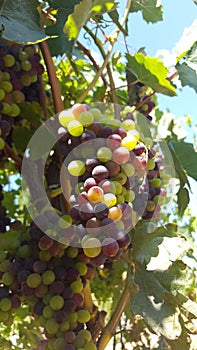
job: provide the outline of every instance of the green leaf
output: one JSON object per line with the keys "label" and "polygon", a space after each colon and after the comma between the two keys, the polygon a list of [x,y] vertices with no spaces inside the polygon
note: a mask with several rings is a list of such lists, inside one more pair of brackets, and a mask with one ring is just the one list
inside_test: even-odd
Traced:
{"label": "green leaf", "polygon": [[197,75],[196,71],[191,68],[184,62],[184,63],[180,65],[179,62],[176,66],[177,71],[178,70],[180,80],[183,87],[185,86],[189,86],[193,88],[197,94]]}
{"label": "green leaf", "polygon": [[184,170],[177,154],[175,151],[174,146],[174,142],[170,141],[168,144],[169,148],[170,151],[173,159],[175,169],[177,178],[180,180],[180,186],[183,187],[184,187],[186,183],[189,187],[190,189],[190,186],[186,172]]}
{"label": "green leaf", "polygon": [[120,23],[119,20],[119,15],[117,10],[116,9],[114,10],[109,12],[108,16],[109,14],[109,16],[117,26],[124,35],[126,36],[128,35],[128,31],[124,28],[123,27]]}
{"label": "green leaf", "polygon": [[66,53],[71,53],[73,49],[74,43],[73,39],[69,41],[64,32],[63,31],[64,26],[67,19],[71,11],[63,8],[58,10],[57,15],[53,16],[56,18],[56,23],[53,25],[48,26],[46,29],[46,34],[50,36],[56,36],[53,38],[51,38],[47,40],[49,47],[52,56],[56,56],[65,54]]}
{"label": "green leaf", "polygon": [[142,133],[143,133],[144,137],[151,137],[149,138],[153,137],[151,135],[150,128],[148,124],[147,118],[143,115],[140,113],[136,113],[135,118],[138,130]]}
{"label": "green leaf", "polygon": [[182,330],[181,325],[179,321],[179,315],[180,311],[175,305],[164,298],[166,290],[162,285],[157,279],[153,272],[149,271],[146,271],[144,267],[138,264],[136,267],[135,280],[139,287],[139,292],[131,297],[131,304],[132,310],[136,315],[141,315],[149,326],[156,332],[158,332],[168,339],[174,340],[181,335]]}
{"label": "green leaf", "polygon": [[184,31],[180,39],[173,50],[172,49],[173,54],[175,54],[177,58],[177,62],[186,55],[187,52],[189,51],[196,41],[197,35],[197,20],[194,20],[194,21],[190,27],[184,29]]}
{"label": "green leaf", "polygon": [[167,79],[168,70],[161,61],[160,62],[157,58],[153,58],[149,56],[145,56],[141,53],[138,53],[133,56],[129,54],[126,55],[128,62],[127,68],[134,74],[141,83],[150,87],[154,90],[163,94],[171,96],[175,96],[176,94],[175,89]]}
{"label": "green leaf", "polygon": [[65,24],[64,28],[64,32],[68,37],[71,41],[71,39],[76,39],[81,29],[89,17],[92,9],[92,5],[93,5],[92,1],[86,0],[82,0],[79,4],[75,6],[74,11],[68,18]]}
{"label": "green leaf", "polygon": [[191,350],[191,340],[188,336],[188,333],[184,327],[183,326],[183,330],[179,338],[175,340],[171,340],[167,339],[167,342],[170,346],[171,350],[178,350],[182,349],[187,350]]}
{"label": "green leaf", "polygon": [[193,145],[193,144],[182,141],[178,142],[171,142],[171,144],[176,154],[176,155],[180,162],[180,164],[185,171],[187,172],[188,176],[192,177],[193,178],[197,181],[197,152],[195,152]]}
{"label": "green leaf", "polygon": [[[94,2],[92,10],[92,14],[96,15],[100,15],[104,13],[109,12],[109,13],[114,10],[117,4],[114,0],[107,0],[109,1],[103,0],[94,0]],[[117,14],[116,15],[117,17]]]}
{"label": "green leaf", "polygon": [[27,127],[23,127],[19,126],[14,129],[13,132],[12,137],[13,135],[13,141],[16,148],[22,152],[24,152],[33,134],[33,132],[30,132],[28,128]]}
{"label": "green leaf", "polygon": [[190,200],[189,195],[189,191],[184,187],[185,188],[180,188],[177,194],[178,200],[178,211],[180,216],[181,216],[185,213],[184,212],[188,205]]}
{"label": "green leaf", "polygon": [[191,50],[189,50],[184,58],[185,58],[185,61],[187,65],[191,68],[197,73],[197,42],[192,46]]}
{"label": "green leaf", "polygon": [[40,126],[41,125],[42,115],[42,110],[40,106],[37,102],[31,102],[33,103],[27,102],[22,102],[20,105],[20,113],[21,117],[27,120],[31,125],[32,126],[36,128]]}
{"label": "green leaf", "polygon": [[135,12],[142,11],[142,14],[145,21],[149,23],[150,22],[154,23],[162,20],[163,19],[162,10],[162,5],[158,6],[157,7],[158,1],[156,0],[133,0],[131,3],[131,12]]}
{"label": "green leaf", "polygon": [[189,249],[189,245],[184,237],[177,236],[177,232],[173,232],[169,229],[162,227],[156,230],[152,233],[146,233],[146,226],[142,224],[142,225],[137,228],[132,239],[133,247],[133,254],[136,261],[142,264],[145,264],[148,271],[166,271],[172,264],[175,261],[184,255],[185,252]]}
{"label": "green leaf", "polygon": [[43,41],[47,37],[42,30],[40,24],[40,19],[39,14],[37,10],[38,5],[37,1],[33,0],[25,1],[27,0],[0,0],[0,27],[4,28],[3,37],[11,41],[16,41],[20,43],[26,43]]}

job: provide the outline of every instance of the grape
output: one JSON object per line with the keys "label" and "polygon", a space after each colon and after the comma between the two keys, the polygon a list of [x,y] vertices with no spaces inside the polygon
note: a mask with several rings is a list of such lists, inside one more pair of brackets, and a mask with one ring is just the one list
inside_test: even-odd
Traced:
{"label": "grape", "polygon": [[127,119],[123,121],[122,124],[121,124],[123,128],[127,131],[135,129],[135,123],[134,121],[130,119]]}
{"label": "grape", "polygon": [[84,104],[75,104],[72,108],[72,112],[76,119],[78,119],[80,114],[85,111],[87,111],[87,106]]}
{"label": "grape", "polygon": [[128,133],[126,137],[123,139],[122,140],[121,144],[122,146],[130,151],[132,151],[136,147],[138,140],[137,136],[133,135],[132,133]]}
{"label": "grape", "polygon": [[103,138],[108,138],[112,133],[112,128],[108,126],[104,126],[100,131],[100,137]]}
{"label": "grape", "polygon": [[73,176],[79,176],[84,174],[86,170],[85,166],[83,162],[79,160],[75,160],[71,161],[68,165],[68,169],[69,173]]}
{"label": "grape", "polygon": [[109,209],[108,218],[109,218],[115,221],[118,220],[120,220],[122,216],[122,212],[120,208],[116,206],[113,207]]}
{"label": "grape", "polygon": [[[74,296],[75,295],[73,292],[73,296],[72,298],[74,299],[69,299],[65,300],[64,307],[63,309],[66,313],[67,314],[75,311],[76,305],[75,307]],[[77,289],[76,285],[72,285],[74,286],[72,287]],[[80,287],[81,289],[81,286]]]}
{"label": "grape", "polygon": [[99,239],[95,238],[88,238],[84,243],[82,247],[83,247],[84,254],[91,258],[97,257],[100,254],[101,250],[101,243]]}
{"label": "grape", "polygon": [[[115,182],[121,184],[119,185],[124,185],[126,183],[127,179],[127,177],[125,173],[123,172],[121,172],[114,177]],[[122,188],[121,186],[121,190],[122,192]],[[121,193],[116,193],[119,194]]]}
{"label": "grape", "polygon": [[0,308],[2,311],[6,311],[5,312],[10,310],[12,306],[11,300],[8,298],[4,298],[0,300]]}
{"label": "grape", "polygon": [[86,169],[90,174],[94,168],[98,165],[100,165],[100,161],[97,159],[91,158],[93,159],[89,158],[91,159],[86,159],[85,163]]}
{"label": "grape", "polygon": [[87,191],[92,187],[97,185],[97,184],[96,180],[92,177],[88,178],[86,181],[85,179],[84,186],[85,191]]}
{"label": "grape", "polygon": [[154,188],[160,188],[161,186],[161,179],[159,178],[153,178],[155,179],[151,180],[151,186]]}
{"label": "grape", "polygon": [[135,170],[134,166],[130,163],[126,163],[121,165],[121,171],[122,169],[125,173],[127,177],[132,177],[134,175],[135,171]]}
{"label": "grape", "polygon": [[55,281],[50,285],[49,290],[49,291],[52,296],[54,295],[58,295],[58,294],[60,295],[64,290],[64,283],[61,281]]}
{"label": "grape", "polygon": [[112,158],[113,161],[120,165],[128,162],[129,158],[130,158],[130,154],[128,149],[125,147],[119,147],[117,148],[113,151]]}
{"label": "grape", "polygon": [[105,167],[107,168],[109,172],[109,176],[112,177],[116,175],[120,172],[120,168],[119,164],[118,164],[115,162],[111,160],[112,161],[109,161],[105,163]]}
{"label": "grape", "polygon": [[109,148],[105,147],[100,147],[102,148],[99,148],[97,152],[97,156],[98,160],[100,160],[102,162],[106,162],[110,160],[111,160],[112,156],[112,152]]}
{"label": "grape", "polygon": [[2,311],[0,309],[0,322],[3,322],[4,323],[8,320],[9,316],[8,312]]}
{"label": "grape", "polygon": [[117,197],[112,193],[106,193],[105,192],[103,201],[109,208],[111,207],[115,205],[116,205],[117,201]]}
{"label": "grape", "polygon": [[77,314],[77,319],[79,323],[87,323],[90,319],[90,314],[88,310],[84,310],[82,309],[78,311]]}
{"label": "grape", "polygon": [[43,235],[40,239],[38,245],[41,250],[45,250],[49,249],[52,245],[53,244],[53,240],[48,236],[47,235]]}
{"label": "grape", "polygon": [[67,126],[68,131],[72,136],[76,136],[77,137],[82,135],[83,131],[83,126],[79,121],[75,120],[74,121],[70,121]]}
{"label": "grape", "polygon": [[118,243],[120,249],[122,248],[126,249],[130,245],[131,241],[130,236],[128,232],[122,229],[119,229],[116,234],[115,236]]}
{"label": "grape", "polygon": [[37,273],[31,273],[27,278],[26,282],[28,286],[28,287],[33,288],[35,288],[39,286],[41,282],[41,276]]}
{"label": "grape", "polygon": [[61,310],[60,310],[56,312],[55,313],[55,314],[54,318],[57,323],[60,324],[64,323],[66,320],[66,315],[65,311]]}
{"label": "grape", "polygon": [[[76,309],[78,309],[82,307],[84,303],[84,297],[82,293],[76,293],[75,295],[74,293],[73,300],[76,307]],[[85,273],[84,277],[86,275]]]}
{"label": "grape", "polygon": [[67,344],[63,345],[63,346],[61,350],[75,350],[75,346],[72,344]]}
{"label": "grape", "polygon": [[43,298],[45,294],[46,295],[48,292],[48,287],[42,283],[36,288],[35,289],[35,294],[37,298]]}
{"label": "grape", "polygon": [[85,345],[83,350],[97,350],[97,348],[95,344],[93,343],[89,343],[85,344]]}
{"label": "grape", "polygon": [[100,228],[101,224],[100,220],[95,217],[93,217],[86,222],[86,227],[85,225],[87,233],[92,234],[97,234],[97,236],[100,232]]}
{"label": "grape", "polygon": [[4,56],[4,60],[6,68],[7,67],[11,67],[15,64],[15,60],[14,56],[13,56],[9,54],[8,54]]}
{"label": "grape", "polygon": [[86,329],[83,329],[79,331],[78,335],[82,336],[86,343],[89,343],[90,342],[92,337],[90,332]]}
{"label": "grape", "polygon": [[27,60],[23,60],[21,63],[21,67],[23,71],[27,72],[31,70],[32,66],[30,62]]}
{"label": "grape", "polygon": [[93,203],[95,203],[102,202],[104,193],[102,189],[101,188],[97,186],[95,186],[91,187],[88,191],[88,200]]}
{"label": "grape", "polygon": [[119,251],[119,246],[116,240],[112,238],[105,238],[102,242],[102,250],[103,254],[107,257],[112,257],[116,256]]}
{"label": "grape", "polygon": [[92,170],[92,174],[93,178],[97,181],[95,182],[99,182],[104,179],[108,178],[109,174],[109,173],[108,169],[104,166],[103,165],[99,165],[93,168],[95,169]]}
{"label": "grape", "polygon": [[[86,130],[86,131],[82,133],[81,137],[81,141],[82,143],[95,139],[96,137],[95,133],[91,130]],[[89,148],[89,143],[88,146]],[[82,153],[82,150],[81,151]]]}
{"label": "grape", "polygon": [[113,134],[111,135],[106,139],[106,143],[107,147],[111,149],[112,150],[113,150],[119,147],[121,143],[121,136],[117,134]]}
{"label": "grape", "polygon": [[94,122],[95,121],[99,122],[101,120],[102,116],[102,115],[101,111],[97,108],[91,108],[91,110],[90,111],[94,118]]}
{"label": "grape", "polygon": [[10,116],[10,115],[12,111],[12,110],[11,106],[7,103],[3,102],[1,110],[1,113],[5,114]]}
{"label": "grape", "polygon": [[64,304],[64,300],[62,296],[58,295],[54,295],[56,296],[52,296],[50,300],[50,303],[49,303],[52,310],[57,311],[63,308]]}
{"label": "grape", "polygon": [[71,111],[70,112],[70,108],[69,110],[60,112],[58,116],[59,122],[63,127],[67,127],[68,123],[75,120],[75,119]]}
{"label": "grape", "polygon": [[49,270],[47,271],[45,271],[42,275],[42,282],[46,285],[50,285],[54,282],[55,278],[55,273],[53,271]]}
{"label": "grape", "polygon": [[95,123],[92,123],[92,125],[88,127],[88,130],[90,130],[94,132],[96,136],[97,135],[98,136],[102,127],[101,123],[97,122],[93,122]]}
{"label": "grape", "polygon": [[81,112],[78,119],[81,124],[86,127],[90,126],[94,121],[94,115],[90,112],[92,111],[85,111]]}
{"label": "grape", "polygon": [[58,323],[53,319],[48,319],[46,323],[46,330],[48,334],[53,335],[57,333],[59,329]]}
{"label": "grape", "polygon": [[81,293],[83,289],[83,284],[80,278],[76,280],[77,281],[72,282],[70,286],[73,292],[73,293],[77,294],[75,293]]}
{"label": "grape", "polygon": [[155,161],[152,159],[148,159],[148,164],[147,162],[148,170],[153,170],[155,167]]}
{"label": "grape", "polygon": [[154,201],[148,201],[146,206],[146,210],[150,212],[153,212],[154,211],[156,206]]}
{"label": "grape", "polygon": [[103,219],[108,216],[109,210],[109,209],[107,205],[103,203],[99,203],[95,205],[94,210],[94,211],[96,218],[101,219]]}
{"label": "grape", "polygon": [[4,149],[5,145],[5,142],[1,136],[0,138],[0,150]]}
{"label": "grape", "polygon": [[5,96],[5,93],[3,89],[1,87],[0,92],[0,101],[4,100]]}

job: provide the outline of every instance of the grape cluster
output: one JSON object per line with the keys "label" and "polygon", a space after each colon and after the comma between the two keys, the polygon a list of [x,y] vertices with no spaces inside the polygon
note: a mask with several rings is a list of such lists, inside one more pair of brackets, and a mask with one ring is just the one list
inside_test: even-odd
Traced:
{"label": "grape cluster", "polygon": [[166,197],[166,190],[162,188],[161,173],[164,169],[163,156],[159,151],[158,147],[151,139],[144,137],[142,143],[140,131],[137,127],[131,108],[127,106],[120,114],[120,119],[109,119],[97,108],[90,108],[86,105],[75,105],[72,109],[60,113],[58,117],[61,125],[65,129],[59,144],[59,152],[65,157],[64,164],[67,170],[71,187],[71,195],[69,201],[71,208],[66,218],[67,224],[74,226],[84,253],[94,262],[103,262],[107,259],[117,259],[121,251],[125,251],[131,245],[129,231],[134,226],[139,217],[144,219],[159,218],[161,197]]}
{"label": "grape cluster", "polygon": [[47,341],[47,345],[46,349],[67,350],[96,350],[96,347],[92,340],[91,334],[85,326],[90,319],[90,314],[84,305],[84,298],[83,289],[86,283],[88,276],[88,270],[87,263],[89,260],[78,248],[68,247],[57,242],[46,236],[33,222],[28,233],[24,238],[22,234],[14,235],[12,230],[4,235],[5,240],[0,242],[1,246],[0,253],[0,321],[8,326],[13,323],[16,310],[22,305],[28,305],[30,313],[34,319],[38,320],[40,326],[44,328],[44,335]]}
{"label": "grape cluster", "polygon": [[40,62],[41,58],[33,45],[27,45],[23,46],[16,43],[12,43],[1,39],[0,42],[0,149],[1,155],[5,145],[5,139],[10,144],[10,139],[9,135],[11,131],[11,127],[20,115],[20,104],[25,101],[31,102],[34,101],[39,102],[39,89],[40,91],[39,75],[43,74],[44,68]]}

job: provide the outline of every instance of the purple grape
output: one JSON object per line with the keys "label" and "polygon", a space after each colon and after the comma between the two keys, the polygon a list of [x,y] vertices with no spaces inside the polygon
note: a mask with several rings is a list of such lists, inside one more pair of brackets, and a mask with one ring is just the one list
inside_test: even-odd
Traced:
{"label": "purple grape", "polygon": [[109,173],[108,169],[104,166],[103,165],[99,165],[97,166],[93,169],[92,174],[93,178],[95,179],[97,183],[103,180],[104,179],[108,178],[109,174]]}

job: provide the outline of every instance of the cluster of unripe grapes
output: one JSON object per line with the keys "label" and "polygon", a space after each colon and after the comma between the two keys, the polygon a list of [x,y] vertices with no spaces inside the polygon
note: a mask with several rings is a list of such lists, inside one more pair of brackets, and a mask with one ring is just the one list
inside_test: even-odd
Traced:
{"label": "cluster of unripe grapes", "polygon": [[[11,326],[14,321],[16,310],[23,305],[28,305],[30,314],[35,319],[39,322],[40,327],[44,328],[44,337],[47,341],[46,350],[96,350],[96,347],[92,340],[91,334],[86,325],[90,319],[90,313],[85,307],[83,290],[87,279],[92,277],[88,271],[88,264],[89,260],[80,249],[61,244],[47,236],[32,222],[29,233],[22,234],[17,234],[12,231],[5,233],[0,242],[0,321],[7,326]],[[19,229],[19,222],[12,226]]]}
{"label": "cluster of unripe grapes", "polygon": [[39,102],[39,92],[40,86],[38,76],[44,73],[44,68],[40,62],[41,58],[33,45],[29,45],[23,46],[16,43],[9,42],[4,40],[0,40],[0,151],[4,149],[6,137],[7,137],[11,130],[11,126],[20,115],[20,104],[25,101],[33,102],[34,101]]}
{"label": "cluster of unripe grapes", "polygon": [[118,119],[110,119],[98,108],[90,108],[86,104],[73,106],[70,110],[62,111],[58,116],[59,122],[64,129],[61,130],[62,136],[59,142],[59,153],[64,156],[64,170],[71,186],[71,194],[67,199],[71,208],[65,219],[70,233],[75,227],[75,238],[82,247],[85,255],[95,261],[104,261],[108,259],[117,259],[120,253],[131,245],[129,232],[139,218],[148,219],[154,218],[158,220],[160,212],[160,204],[165,202],[166,190],[162,186],[162,172],[165,168],[163,161],[163,156],[158,147],[150,138],[143,137],[137,125],[131,108],[127,107],[121,112]]}

